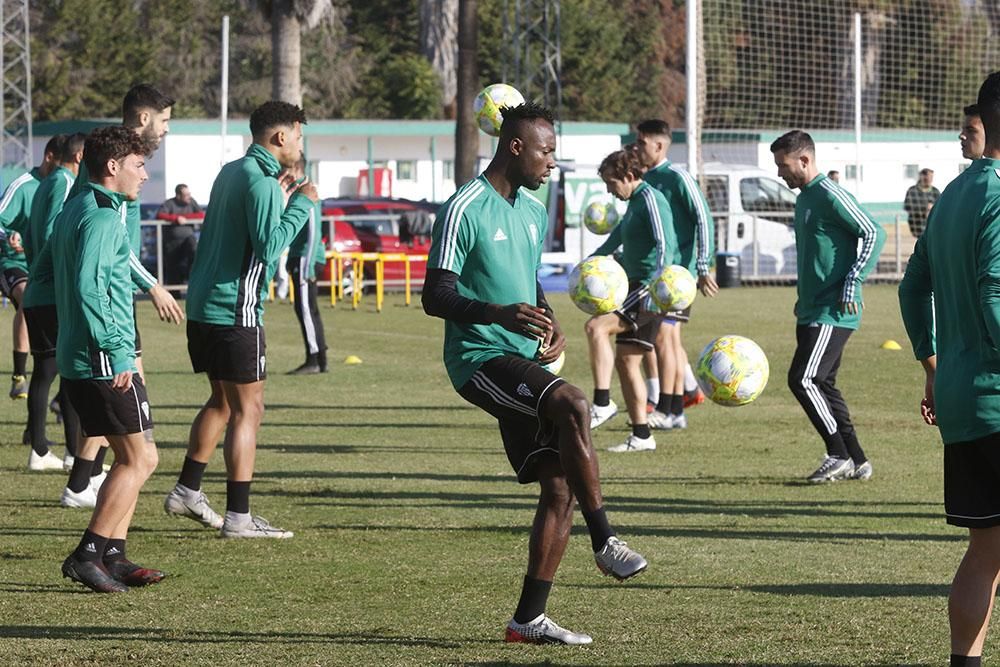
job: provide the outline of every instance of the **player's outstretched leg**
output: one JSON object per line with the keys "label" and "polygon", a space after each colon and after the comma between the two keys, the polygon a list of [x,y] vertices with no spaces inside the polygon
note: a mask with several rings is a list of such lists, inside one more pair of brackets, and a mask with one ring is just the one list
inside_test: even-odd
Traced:
{"label": "player's outstretched leg", "polygon": [[540,494],[529,543],[528,569],[522,587],[521,595],[515,612],[506,629],[504,641],[521,643],[582,645],[592,643],[592,638],[585,634],[573,632],[560,627],[546,615],[546,606],[553,580],[566,548],[572,524],[575,499],[558,460],[551,457],[537,463],[535,470],[539,478]]}
{"label": "player's outstretched leg", "polygon": [[966,553],[954,577],[949,598],[948,608],[951,637],[951,652],[953,656],[981,656],[996,593],[998,577],[1000,577],[1000,527],[970,529],[970,542]]}
{"label": "player's outstretched leg", "polygon": [[558,426],[559,438],[559,458],[569,486],[580,505],[590,535],[596,563],[603,573],[623,581],[647,569],[647,561],[618,538],[610,526],[603,504],[597,456],[592,444],[589,423],[590,412],[588,403],[583,393],[576,387],[564,382],[554,390],[541,407],[544,415]]}
{"label": "player's outstretched leg", "polygon": [[223,519],[210,505],[208,500],[201,488],[203,476],[206,466],[224,433],[230,418],[230,409],[220,380],[210,380],[211,395],[197,415],[192,424],[189,435],[189,445],[178,481],[164,501],[164,510],[167,514],[191,518],[204,526],[218,530],[222,527]]}

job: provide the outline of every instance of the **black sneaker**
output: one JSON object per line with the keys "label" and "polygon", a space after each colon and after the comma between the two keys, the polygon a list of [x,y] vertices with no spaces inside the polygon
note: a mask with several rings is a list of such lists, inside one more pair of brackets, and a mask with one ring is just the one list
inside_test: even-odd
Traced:
{"label": "black sneaker", "polygon": [[317,374],[322,372],[322,371],[318,363],[314,362],[306,362],[301,365],[287,374],[292,375],[296,375]]}
{"label": "black sneaker", "polygon": [[128,586],[135,587],[158,583],[167,575],[163,572],[158,570],[143,567],[126,559],[104,562],[105,567],[112,578]]}
{"label": "black sneaker", "polygon": [[62,565],[62,572],[63,576],[79,583],[96,592],[107,593],[119,593],[128,591],[129,587],[110,576],[101,563],[77,559],[73,553],[65,559]]}

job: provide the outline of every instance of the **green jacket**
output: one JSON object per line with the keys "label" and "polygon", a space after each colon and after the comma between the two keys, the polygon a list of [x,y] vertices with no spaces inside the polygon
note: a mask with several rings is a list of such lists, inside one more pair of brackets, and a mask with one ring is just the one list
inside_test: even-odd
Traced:
{"label": "green jacket", "polygon": [[186,308],[188,319],[208,324],[251,327],[262,324],[263,302],[281,254],[308,219],[314,203],[298,192],[291,196],[286,207],[283,194],[276,178],[281,168],[276,159],[263,146],[252,144],[244,157],[225,165],[214,182],[189,281]]}
{"label": "green jacket", "polygon": [[121,223],[125,212],[124,195],[110,191],[95,183],[89,183],[80,195],[68,202],[55,225],[51,238],[39,261],[40,272],[51,271],[54,277],[59,334],[57,344],[57,363],[60,376],[71,379],[109,379],[121,372],[135,369],[134,331],[131,275],[129,265],[131,251],[125,226]]}
{"label": "green jacket", "polygon": [[645,172],[644,180],[662,193],[670,205],[680,258],[678,263],[686,268],[695,276],[705,276],[714,262],[715,226],[707,201],[694,178],[685,170],[665,161]]}
{"label": "green jacket", "polygon": [[22,241],[30,216],[31,206],[34,195],[42,179],[38,168],[35,167],[11,182],[0,199],[0,270],[19,268],[25,272],[28,272],[28,263],[24,251],[16,251],[8,245],[7,237],[12,231],[22,235]]}
{"label": "green jacket", "polygon": [[316,278],[315,270],[316,264],[326,264],[326,248],[322,241],[323,226],[322,221],[322,206],[321,201],[316,201],[313,206],[307,222],[296,236],[289,247],[289,263],[299,261],[302,257],[307,259],[303,268],[302,277],[308,280],[312,280]]}
{"label": "green jacket", "polygon": [[36,257],[51,235],[54,222],[62,210],[65,202],[72,187],[75,176],[68,168],[59,165],[39,184],[32,202],[28,225],[23,236],[23,244],[30,272]]}
{"label": "green jacket", "polygon": [[639,282],[647,284],[659,275],[666,266],[677,263],[680,258],[670,207],[662,193],[643,181],[636,188],[629,199],[627,209],[619,224],[611,232],[608,239],[591,255],[611,255],[619,246],[623,249],[620,261],[628,277],[629,282]]}

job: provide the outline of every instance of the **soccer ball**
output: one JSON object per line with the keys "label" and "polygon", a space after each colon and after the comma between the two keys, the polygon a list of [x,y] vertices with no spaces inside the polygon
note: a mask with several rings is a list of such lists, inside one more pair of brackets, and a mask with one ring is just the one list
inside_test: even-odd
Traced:
{"label": "soccer ball", "polygon": [[515,107],[525,103],[525,99],[518,90],[508,84],[498,83],[488,86],[482,90],[474,100],[473,111],[477,123],[480,129],[487,134],[495,137],[499,136],[503,118],[500,109],[504,107]]}
{"label": "soccer ball", "polygon": [[555,360],[542,366],[546,371],[558,376],[565,363],[566,355],[564,350]]}
{"label": "soccer ball", "polygon": [[583,220],[587,229],[593,233],[601,235],[608,234],[620,222],[620,216],[614,204],[595,201],[588,205],[584,213]]}
{"label": "soccer ball", "polygon": [[702,391],[714,402],[723,406],[732,407],[744,405],[753,401],[761,394],[765,387],[769,376],[769,364],[763,351],[753,340],[737,335],[727,335],[716,339],[706,346],[697,363],[695,374]]}
{"label": "soccer ball", "polygon": [[628,279],[624,270],[619,263],[609,256],[595,256],[584,260],[575,267],[569,276],[569,294],[574,303],[583,311],[595,315],[602,315],[613,311],[621,307],[628,293]]}
{"label": "soccer ball", "polygon": [[685,267],[678,265],[672,265],[665,268],[650,284],[650,292],[652,299],[661,312],[677,311],[687,309],[693,302],[697,292],[697,282],[689,271]]}

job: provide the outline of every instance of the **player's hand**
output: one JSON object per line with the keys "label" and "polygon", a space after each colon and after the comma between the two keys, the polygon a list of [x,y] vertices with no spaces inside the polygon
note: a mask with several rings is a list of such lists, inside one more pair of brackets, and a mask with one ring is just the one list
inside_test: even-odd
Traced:
{"label": "player's hand", "polygon": [[282,191],[286,194],[293,190],[296,178],[290,170],[286,169],[278,173],[277,179]]}
{"label": "player's hand", "polygon": [[124,371],[113,376],[112,381],[112,387],[113,389],[122,393],[126,392],[132,388],[132,379],[133,371]]}
{"label": "player's hand", "polygon": [[715,279],[710,274],[706,274],[698,277],[697,287],[705,297],[713,297],[717,295],[719,291],[719,287]]}
{"label": "player's hand", "polygon": [[542,340],[551,332],[553,323],[542,308],[522,302],[494,308],[492,315],[492,321],[507,330],[527,337]]}
{"label": "player's hand", "polygon": [[185,319],[184,312],[170,293],[160,285],[155,285],[150,289],[149,294],[157,311],[161,321],[178,324]]}
{"label": "player's hand", "polygon": [[176,219],[175,224],[185,224],[189,221],[186,217],[182,216],[178,216]]}
{"label": "player's hand", "polygon": [[543,339],[539,349],[538,362],[544,365],[555,361],[565,349],[566,345],[566,339],[557,321],[552,317],[552,328]]}
{"label": "player's hand", "polygon": [[921,400],[920,407],[921,416],[926,424],[933,426],[937,425],[934,392],[935,372],[928,370],[926,374],[924,398]]}
{"label": "player's hand", "polygon": [[840,309],[842,313],[854,315],[860,314],[864,307],[863,303],[852,301],[847,302],[841,301],[840,304]]}
{"label": "player's hand", "polygon": [[296,188],[295,192],[302,194],[309,198],[313,203],[319,201],[318,191],[314,183],[307,179]]}
{"label": "player's hand", "polygon": [[15,231],[8,235],[8,244],[14,251],[19,253],[24,251],[23,247],[22,238],[20,234]]}

